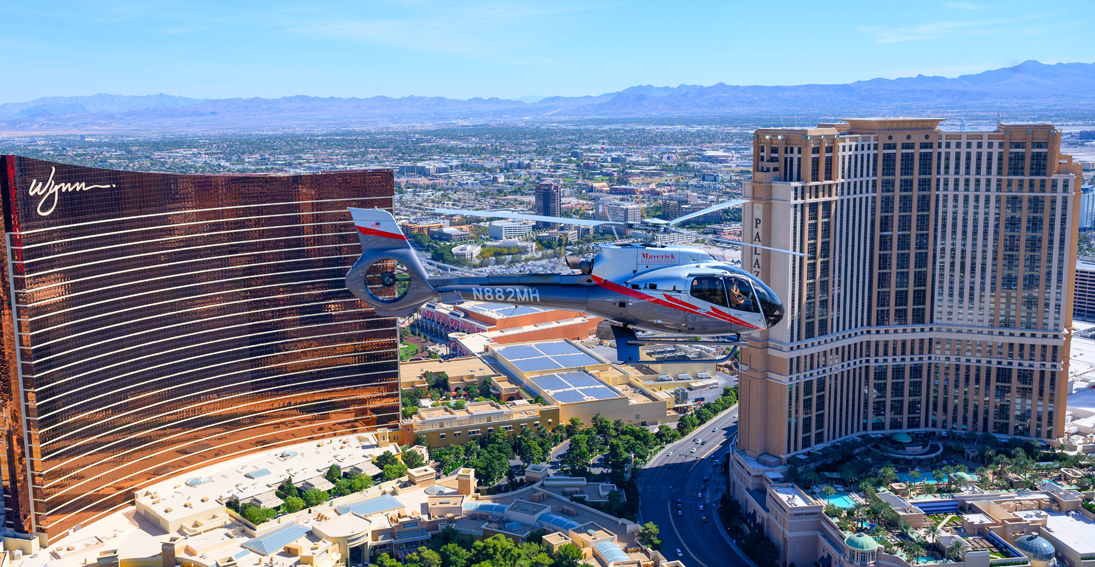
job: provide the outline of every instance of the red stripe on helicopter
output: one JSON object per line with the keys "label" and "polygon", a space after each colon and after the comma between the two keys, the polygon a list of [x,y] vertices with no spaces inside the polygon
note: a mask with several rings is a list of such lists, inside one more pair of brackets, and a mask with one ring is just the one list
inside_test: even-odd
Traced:
{"label": "red stripe on helicopter", "polygon": [[372,236],[376,236],[402,240],[406,240],[405,236],[401,234],[385,232],[380,230],[357,226],[357,230],[362,234]]}
{"label": "red stripe on helicopter", "polygon": [[663,294],[664,299],[659,299],[655,297],[596,276],[591,276],[596,284],[609,290],[634,298],[694,314],[729,322],[746,327],[756,329],[762,329],[728,314],[720,312],[712,308],[709,312],[702,312],[694,306]]}

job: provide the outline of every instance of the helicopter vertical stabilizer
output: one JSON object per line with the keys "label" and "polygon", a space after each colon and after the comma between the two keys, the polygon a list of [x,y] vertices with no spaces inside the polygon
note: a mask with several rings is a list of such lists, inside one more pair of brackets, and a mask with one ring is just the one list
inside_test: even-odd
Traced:
{"label": "helicopter vertical stabilizer", "polygon": [[346,283],[349,290],[376,310],[378,314],[385,315],[405,316],[411,314],[421,305],[437,294],[428,281],[428,275],[391,213],[385,210],[349,208],[362,248],[362,255],[347,274]]}

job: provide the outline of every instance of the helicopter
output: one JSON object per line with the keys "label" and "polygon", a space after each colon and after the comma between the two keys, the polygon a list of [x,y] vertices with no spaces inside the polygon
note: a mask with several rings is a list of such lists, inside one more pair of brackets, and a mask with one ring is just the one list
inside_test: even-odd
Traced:
{"label": "helicopter", "polygon": [[[658,219],[624,222],[556,217],[497,211],[435,209],[440,214],[528,220],[584,226],[619,226],[649,236],[644,242],[603,245],[591,259],[568,255],[565,260],[572,274],[546,274],[430,277],[391,213],[382,209],[349,208],[364,252],[345,276],[347,288],[379,314],[389,316],[408,316],[430,301],[453,305],[469,301],[488,301],[520,305],[534,305],[588,313],[607,320],[616,341],[618,357],[625,362],[640,362],[640,344],[684,342],[678,337],[723,337],[708,341],[688,340],[689,344],[739,344],[741,334],[765,330],[781,322],[786,310],[777,295],[758,277],[694,247],[662,245],[653,235],[671,231],[681,222],[747,202],[735,199],[667,221]],[[637,336],[636,330],[671,335],[679,338]],[[755,246],[802,256],[806,254],[779,249]]]}

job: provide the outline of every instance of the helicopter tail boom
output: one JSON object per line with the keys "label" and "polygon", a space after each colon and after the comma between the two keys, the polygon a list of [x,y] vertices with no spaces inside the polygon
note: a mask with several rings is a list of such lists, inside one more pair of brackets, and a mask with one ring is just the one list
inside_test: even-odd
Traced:
{"label": "helicopter tail boom", "polygon": [[375,309],[378,314],[389,316],[407,316],[438,293],[430,284],[426,271],[410,246],[391,213],[381,209],[365,209],[349,208],[362,248],[362,255],[346,275],[346,287],[356,296]]}

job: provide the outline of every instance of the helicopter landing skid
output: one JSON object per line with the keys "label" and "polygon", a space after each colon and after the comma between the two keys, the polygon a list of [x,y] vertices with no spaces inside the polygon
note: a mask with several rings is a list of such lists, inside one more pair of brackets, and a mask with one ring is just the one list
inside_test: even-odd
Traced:
{"label": "helicopter landing skid", "polygon": [[[742,343],[740,334],[736,334],[732,340],[701,340],[697,341],[686,339],[638,338],[632,328],[619,325],[610,325],[616,343],[617,357],[624,363],[637,363],[680,364],[698,362],[712,362],[717,364],[729,361],[736,356],[739,347]],[[640,346],[651,344],[714,345],[734,345],[727,356],[717,359],[661,361],[642,360]]]}

